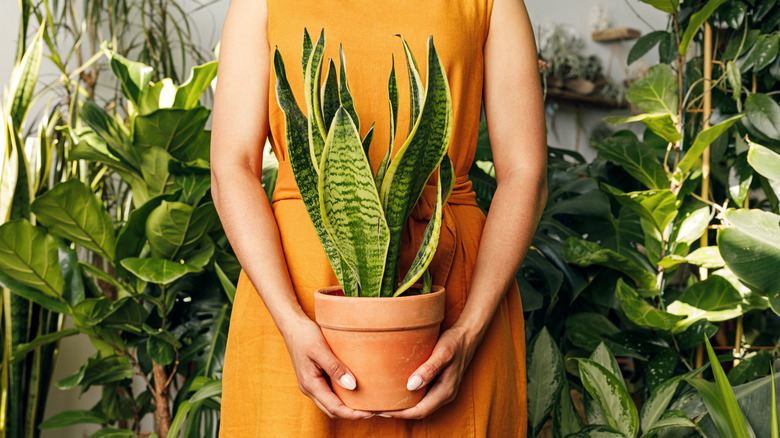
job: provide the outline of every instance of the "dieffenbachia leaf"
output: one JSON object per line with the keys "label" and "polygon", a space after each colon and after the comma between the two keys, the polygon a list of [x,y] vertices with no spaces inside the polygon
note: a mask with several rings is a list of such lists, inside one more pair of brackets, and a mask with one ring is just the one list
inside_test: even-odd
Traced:
{"label": "dieffenbachia leaf", "polygon": [[[424,89],[418,66],[410,48],[403,37],[398,35],[402,40],[407,62],[407,69],[409,77],[410,95],[410,121],[409,125],[408,136],[411,136],[415,125],[420,114],[424,99]],[[430,82],[426,85],[430,87]],[[392,95],[391,100],[392,103]]]}
{"label": "dieffenbachia leaf", "polygon": [[[388,168],[383,181],[380,194],[391,236],[391,241],[384,278],[383,293],[392,294],[397,284],[400,247],[403,226],[414,206],[417,202],[429,177],[440,163],[448,148],[452,131],[452,101],[448,81],[441,61],[435,49],[432,36],[428,40],[428,65],[427,88],[418,119],[405,143],[399,150]],[[418,72],[410,72],[410,77],[418,76]],[[413,58],[410,62],[410,68],[414,65]]]}
{"label": "dieffenbachia leaf", "polygon": [[439,176],[437,186],[437,197],[432,216],[424,234],[420,247],[410,268],[393,296],[398,296],[414,284],[426,271],[432,260],[438,244],[442,222],[443,208],[448,198],[454,187],[454,170],[451,161],[445,153],[439,169]]}
{"label": "dieffenbachia leaf", "polygon": [[348,269],[346,273],[342,268],[341,258],[325,229],[322,220],[317,184],[318,179],[317,175],[318,171],[315,166],[309,145],[308,136],[308,121],[301,111],[295,99],[287,78],[282,57],[277,48],[274,57],[274,64],[277,81],[276,87],[277,101],[285,116],[285,125],[287,152],[296,182],[306,209],[336,276],[343,288],[346,296],[355,296],[357,292],[357,286],[355,277]]}
{"label": "dieffenbachia leaf", "polygon": [[325,41],[324,30],[323,30],[316,44],[312,49],[304,75],[304,81],[305,99],[307,107],[308,117],[308,138],[313,160],[317,165],[317,170],[320,162],[325,139],[327,135],[327,127],[325,126],[320,103],[320,81]]}
{"label": "dieffenbachia leaf", "polygon": [[605,416],[610,427],[628,437],[636,437],[639,427],[639,420],[636,407],[633,401],[623,385],[614,374],[599,363],[589,359],[578,359],[580,374],[584,387],[593,397]]}
{"label": "dieffenbachia leaf", "polygon": [[390,237],[390,233],[374,183],[372,170],[362,148],[359,134],[345,109],[341,108],[337,111],[326,141],[319,177],[319,195],[323,224],[343,259],[357,275],[361,296],[379,296]]}
{"label": "dieffenbachia leaf", "polygon": [[328,67],[322,88],[321,96],[320,100],[322,109],[323,122],[325,126],[330,126],[331,123],[336,112],[341,105],[340,100],[337,73],[335,65],[332,59],[329,59]]}
{"label": "dieffenbachia leaf", "polygon": [[346,63],[342,45],[340,45],[340,60],[339,91],[341,104],[348,113],[352,119],[357,128],[358,132],[360,132],[360,126],[361,126],[359,117],[357,113],[352,95],[348,85],[348,80],[346,70]]}

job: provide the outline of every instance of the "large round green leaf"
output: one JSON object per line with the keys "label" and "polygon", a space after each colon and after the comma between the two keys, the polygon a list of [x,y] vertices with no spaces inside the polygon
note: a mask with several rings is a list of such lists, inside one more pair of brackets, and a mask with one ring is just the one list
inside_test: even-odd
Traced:
{"label": "large round green leaf", "polygon": [[145,281],[158,284],[168,284],[180,278],[189,273],[197,272],[200,270],[187,264],[168,260],[149,258],[126,258],[121,261],[121,265],[131,273]]}
{"label": "large round green leaf", "polygon": [[41,228],[35,227],[25,219],[17,219],[0,226],[0,270],[14,280],[22,284],[33,288],[49,296],[58,298],[62,296],[65,283],[58,261],[59,254],[57,241]]}
{"label": "large round green leaf", "polygon": [[194,249],[199,241],[211,227],[216,219],[213,204],[208,203],[195,208],[184,203],[164,201],[150,213],[146,223],[146,235],[152,250],[153,256],[158,258],[176,260],[181,257],[188,251]]}
{"label": "large round green leaf", "polygon": [[767,294],[774,311],[780,313],[780,283],[777,279],[777,271],[780,264],[780,216],[775,214],[759,210],[732,210],[725,211],[723,216],[725,223],[718,233],[718,247],[728,267],[746,284]]}
{"label": "large round green leaf", "polygon": [[96,252],[107,260],[114,260],[115,250],[115,234],[112,220],[102,203],[88,187],[80,181],[73,179],[59,184],[39,197],[32,203],[31,208],[40,223],[45,226],[53,234],[74,242],[78,245]]}

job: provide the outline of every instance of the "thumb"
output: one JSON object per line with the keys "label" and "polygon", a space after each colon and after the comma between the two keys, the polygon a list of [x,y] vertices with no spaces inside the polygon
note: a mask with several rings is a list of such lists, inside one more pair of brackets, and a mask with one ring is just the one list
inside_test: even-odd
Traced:
{"label": "thumb", "polygon": [[318,354],[312,358],[320,367],[330,377],[331,381],[336,383],[343,388],[348,390],[352,390],[356,389],[356,380],[345,364],[334,355],[330,348],[325,347],[319,350]]}
{"label": "thumb", "polygon": [[431,382],[442,370],[442,369],[452,361],[454,353],[451,349],[437,345],[434,349],[429,359],[418,368],[410,377],[407,383],[407,389],[410,391],[416,390]]}

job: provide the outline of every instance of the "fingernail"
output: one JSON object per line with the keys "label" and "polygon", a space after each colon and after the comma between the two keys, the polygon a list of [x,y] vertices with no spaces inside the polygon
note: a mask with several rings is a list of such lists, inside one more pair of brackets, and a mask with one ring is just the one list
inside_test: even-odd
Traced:
{"label": "fingernail", "polygon": [[407,388],[409,391],[413,391],[418,389],[422,386],[423,382],[423,379],[418,375],[413,375],[409,380],[407,384]]}
{"label": "fingernail", "polygon": [[373,417],[377,414],[371,414],[369,415],[362,418],[364,419],[368,419]]}
{"label": "fingernail", "polygon": [[394,418],[391,415],[379,413],[380,414],[376,414],[377,416],[385,418]]}
{"label": "fingernail", "polygon": [[345,389],[350,390],[354,390],[356,387],[356,382],[354,378],[354,377],[349,374],[344,374],[339,380],[340,386],[341,386]]}

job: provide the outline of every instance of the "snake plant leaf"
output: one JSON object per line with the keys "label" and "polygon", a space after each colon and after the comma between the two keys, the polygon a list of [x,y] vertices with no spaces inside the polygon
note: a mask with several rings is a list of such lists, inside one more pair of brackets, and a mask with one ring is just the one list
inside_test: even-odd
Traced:
{"label": "snake plant leaf", "polygon": [[357,276],[361,296],[379,296],[390,237],[390,233],[374,183],[373,173],[361,145],[359,133],[346,111],[342,107],[337,111],[326,142],[319,177],[319,194],[323,223],[343,259]]}
{"label": "snake plant leaf", "polygon": [[274,57],[274,66],[277,79],[276,88],[277,101],[285,116],[285,125],[287,152],[296,182],[304,204],[333,270],[346,295],[353,296],[357,294],[357,282],[351,271],[342,269],[343,262],[331,239],[326,232],[322,220],[319,197],[317,188],[318,182],[318,170],[314,164],[308,141],[308,121],[301,111],[295,99],[287,78],[284,63],[281,55],[277,48]]}
{"label": "snake plant leaf", "polygon": [[342,45],[340,45],[339,53],[340,53],[339,91],[341,104],[348,113],[352,119],[357,128],[358,132],[360,132],[360,120],[356,110],[353,97],[349,88],[346,70],[346,63]]}
{"label": "snake plant leaf", "polygon": [[303,46],[302,53],[302,71],[306,71],[309,59],[310,58],[313,45],[308,29],[304,28]]}
{"label": "snake plant leaf", "polygon": [[72,179],[57,185],[39,197],[32,203],[31,208],[40,223],[46,227],[50,233],[74,242],[78,245],[95,252],[110,262],[114,260],[116,242],[113,222],[107,210],[103,207],[102,203],[86,185],[77,179]]}
{"label": "snake plant leaf", "polygon": [[432,260],[438,244],[442,222],[443,208],[448,198],[454,187],[454,169],[449,157],[445,154],[440,167],[439,175],[437,185],[437,196],[432,217],[426,228],[422,241],[415,258],[411,265],[409,270],[396,291],[395,290],[394,297],[400,295],[414,284],[426,271]]}
{"label": "snake plant leaf", "polygon": [[42,38],[46,26],[41,26],[35,36],[30,46],[22,58],[20,63],[13,69],[11,80],[9,93],[13,96],[10,107],[8,109],[12,125],[15,131],[19,131],[31,104],[34,90],[39,76],[43,47]]}
{"label": "snake plant leaf", "polygon": [[636,407],[633,401],[623,385],[612,372],[593,360],[587,359],[578,359],[580,374],[584,387],[593,397],[598,404],[606,418],[609,426],[627,437],[636,437],[639,427],[639,420]]}
{"label": "snake plant leaf", "polygon": [[323,30],[316,44],[312,49],[304,74],[304,81],[305,99],[307,107],[308,117],[308,134],[313,160],[319,166],[325,139],[327,136],[327,129],[324,123],[320,101],[320,81],[325,41],[324,30]]}
{"label": "snake plant leaf", "polygon": [[394,140],[396,135],[398,108],[398,91],[397,82],[394,65],[394,58],[393,56],[391,72],[388,81],[389,110],[390,112],[390,130],[388,150],[381,162],[377,171],[376,184],[378,188],[381,188],[387,168],[389,165],[392,154]]}
{"label": "snake plant leaf", "polygon": [[391,231],[391,240],[384,280],[383,291],[392,291],[397,284],[400,248],[403,225],[420,196],[428,179],[442,160],[448,148],[452,131],[452,101],[448,82],[443,66],[434,46],[432,35],[428,40],[428,64],[427,87],[419,118],[408,138],[389,165],[382,184],[380,194],[388,225]]}
{"label": "snake plant leaf", "polygon": [[[425,98],[424,93],[424,89],[418,66],[414,57],[406,41],[401,35],[396,35],[401,38],[405,53],[407,64],[407,69],[409,77],[410,95],[410,118],[408,136],[411,136],[422,109],[423,102]],[[432,45],[432,38],[428,43]],[[427,87],[431,87],[431,83],[428,83]],[[429,69],[432,67],[429,63]],[[398,114],[396,109],[395,114]],[[430,77],[430,72],[428,76]],[[392,95],[391,100],[392,103]]]}
{"label": "snake plant leaf", "polygon": [[321,102],[323,122],[325,126],[330,126],[331,123],[336,112],[341,105],[340,103],[339,88],[337,73],[335,65],[332,59],[329,59],[328,66],[321,92]]}
{"label": "snake plant leaf", "polygon": [[368,158],[369,156],[369,164],[370,162],[369,151],[372,140],[373,139],[375,122],[373,122],[368,131],[362,141],[362,145],[364,152],[364,153]]}
{"label": "snake plant leaf", "polygon": [[64,290],[65,281],[58,263],[59,252],[57,243],[55,238],[48,234],[41,228],[33,226],[27,219],[15,219],[0,226],[0,271],[18,283],[35,289],[50,297],[61,298]]}

